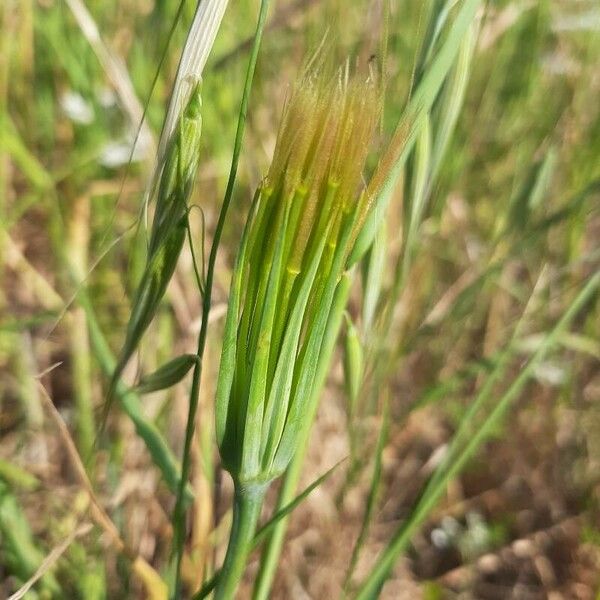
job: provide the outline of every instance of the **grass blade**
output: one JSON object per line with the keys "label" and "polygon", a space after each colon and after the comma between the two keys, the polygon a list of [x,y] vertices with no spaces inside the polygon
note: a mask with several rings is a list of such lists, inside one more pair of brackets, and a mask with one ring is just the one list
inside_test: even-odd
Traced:
{"label": "grass blade", "polygon": [[352,554],[346,577],[345,588],[347,588],[359,558],[360,552],[367,538],[369,527],[373,518],[379,495],[382,471],[382,462],[383,454],[388,438],[390,424],[389,403],[386,401],[383,408],[382,417],[382,421],[378,437],[375,453],[375,463],[373,468],[373,472],[369,488],[369,493],[360,531],[355,544]]}
{"label": "grass blade", "polygon": [[[562,333],[568,328],[575,317],[596,292],[600,286],[600,271],[591,277],[540,346],[493,408],[462,449],[456,454],[446,470],[442,472],[436,472],[408,518],[396,532],[387,547],[379,557],[374,567],[355,596],[356,600],[369,600],[376,598],[397,558],[404,552],[414,532],[424,521],[429,513],[443,494],[449,481],[459,473],[475,452],[488,437],[521,392],[527,382],[534,372],[536,367],[553,347]],[[498,374],[497,370],[504,367],[500,366],[495,368],[490,377]]]}
{"label": "grass blade", "polygon": [[382,167],[374,176],[372,183],[376,196],[373,201],[374,205],[359,233],[348,261],[348,265],[352,265],[362,257],[371,245],[385,215],[385,211],[397,183],[404,164],[423,124],[423,120],[430,110],[457,56],[462,41],[474,19],[482,0],[464,0],[443,44],[425,73],[402,115],[391,144],[381,162]]}

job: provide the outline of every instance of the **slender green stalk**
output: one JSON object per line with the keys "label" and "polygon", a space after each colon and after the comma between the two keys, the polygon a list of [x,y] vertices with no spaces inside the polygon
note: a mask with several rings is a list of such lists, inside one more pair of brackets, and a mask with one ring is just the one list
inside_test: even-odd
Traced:
{"label": "slender green stalk", "polygon": [[182,463],[182,472],[173,517],[175,564],[175,582],[174,599],[181,598],[181,563],[183,555],[185,536],[184,493],[191,466],[191,448],[199,397],[199,392],[202,370],[202,357],[205,349],[208,327],[208,319],[211,306],[212,289],[217,253],[227,213],[230,205],[237,172],[247,113],[249,99],[259,50],[267,15],[269,0],[261,0],[261,4],[255,36],[248,66],[233,150],[232,161],[227,187],[215,231],[208,261],[205,287],[203,299],[201,329],[199,334],[197,354],[200,358],[194,369],[191,389]]}
{"label": "slender green stalk", "polygon": [[233,511],[233,521],[226,556],[218,578],[214,598],[216,600],[229,600],[233,598],[243,574],[248,556],[253,547],[254,536],[267,485],[263,484],[248,486],[236,484]]}
{"label": "slender green stalk", "polygon": [[390,422],[389,402],[386,397],[382,412],[382,421],[375,451],[375,458],[368,496],[360,531],[355,543],[348,568],[344,585],[344,590],[346,591],[350,583],[352,575],[357,565],[361,550],[368,537],[369,529],[371,523],[376,509],[381,485],[383,458],[383,452],[388,441]]}

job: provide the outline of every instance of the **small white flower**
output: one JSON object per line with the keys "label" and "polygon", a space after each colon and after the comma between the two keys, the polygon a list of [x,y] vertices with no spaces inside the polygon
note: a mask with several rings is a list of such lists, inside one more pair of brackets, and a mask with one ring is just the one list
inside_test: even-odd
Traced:
{"label": "small white flower", "polygon": [[442,528],[436,528],[432,530],[430,535],[431,541],[436,548],[442,549],[447,548],[450,544],[450,538],[447,533]]}
{"label": "small white flower", "polygon": [[542,383],[552,386],[558,386],[564,382],[566,378],[566,373],[563,367],[554,362],[547,361],[538,365],[535,370],[535,377]]}
{"label": "small white flower", "polygon": [[83,98],[79,93],[70,90],[63,93],[60,99],[60,104],[63,111],[68,118],[72,121],[79,124],[87,125],[93,122],[95,116],[92,105]]}
{"label": "small white flower", "polygon": [[128,138],[120,140],[112,140],[106,143],[102,149],[98,160],[101,165],[107,168],[119,168],[131,162],[138,162],[143,160],[146,155],[146,149],[140,137],[132,150],[132,146],[134,142],[134,136],[129,136]]}
{"label": "small white flower", "polygon": [[97,95],[98,101],[103,108],[111,108],[116,106],[117,102],[117,96],[112,88],[104,86],[98,90]]}

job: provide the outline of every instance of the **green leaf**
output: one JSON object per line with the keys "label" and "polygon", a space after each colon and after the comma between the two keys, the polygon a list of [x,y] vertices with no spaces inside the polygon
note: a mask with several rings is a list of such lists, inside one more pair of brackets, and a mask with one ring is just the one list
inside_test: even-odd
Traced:
{"label": "green leaf", "polygon": [[162,366],[152,373],[141,378],[138,384],[134,387],[134,391],[140,394],[145,394],[169,388],[182,380],[189,371],[196,363],[199,359],[195,354],[185,354],[174,359]]}
{"label": "green leaf", "polygon": [[321,237],[307,268],[290,315],[278,360],[264,417],[261,445],[263,460],[263,469],[269,471],[284,428],[287,415],[296,363],[296,356],[306,308],[316,275],[318,271],[327,238],[328,229]]}
{"label": "green leaf", "polygon": [[390,421],[389,406],[389,402],[386,400],[383,407],[382,416],[382,420],[377,442],[375,453],[375,463],[373,467],[373,472],[369,488],[369,493],[367,501],[367,505],[364,513],[360,532],[353,550],[346,578],[346,585],[348,584],[356,566],[362,548],[367,538],[369,527],[373,518],[378,499],[381,481],[383,454],[388,438]]}
{"label": "green leaf", "polygon": [[356,217],[356,213],[349,215],[340,235],[329,274],[324,287],[318,295],[319,301],[316,307],[314,319],[307,333],[307,339],[304,353],[300,359],[299,375],[298,380],[289,409],[283,433],[273,461],[273,469],[275,473],[281,473],[286,469],[295,451],[298,433],[302,428],[306,409],[310,402],[319,362],[319,356],[334,297],[335,291],[342,273],[344,262],[347,254],[348,246]]}
{"label": "green leaf", "polygon": [[269,390],[268,379],[268,369],[280,282],[282,281],[282,271],[285,267],[283,260],[287,222],[289,217],[289,206],[283,206],[275,224],[276,240],[263,304],[259,296],[257,308],[262,308],[256,344],[251,362],[251,377],[249,389],[247,406],[245,415],[241,467],[240,473],[236,474],[242,482],[256,478],[259,474],[260,460],[261,435],[266,396]]}

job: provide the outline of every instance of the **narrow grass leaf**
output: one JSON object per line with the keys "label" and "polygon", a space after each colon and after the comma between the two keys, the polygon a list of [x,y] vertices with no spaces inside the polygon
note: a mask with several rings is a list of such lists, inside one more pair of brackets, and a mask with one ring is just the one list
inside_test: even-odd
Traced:
{"label": "narrow grass leaf", "polygon": [[402,277],[406,279],[416,244],[417,233],[422,222],[426,206],[427,194],[431,161],[431,131],[430,118],[427,114],[423,119],[423,123],[416,137],[415,150],[413,157],[410,182],[410,192],[408,196],[410,200],[408,219],[406,219],[407,227],[405,239],[402,273]]}
{"label": "narrow grass leaf", "polygon": [[319,302],[315,312],[314,320],[307,334],[306,351],[301,359],[300,375],[289,410],[284,431],[273,462],[273,466],[276,472],[282,473],[287,467],[296,449],[297,434],[301,430],[306,408],[309,405],[318,365],[321,347],[336,288],[342,273],[343,265],[347,255],[347,246],[350,239],[356,216],[356,212],[350,215],[338,240],[331,268],[323,289],[319,296]]}
{"label": "narrow grass leaf", "polygon": [[265,414],[261,444],[264,458],[263,468],[269,471],[284,428],[293,380],[296,355],[302,329],[303,319],[310,294],[321,260],[326,241],[328,235],[323,235],[311,259],[292,309],[279,355]]}
{"label": "narrow grass leaf", "polygon": [[285,506],[277,511],[268,522],[263,525],[256,533],[254,539],[254,545],[255,547],[264,541],[271,533],[276,525],[284,518],[290,515],[306,498],[315,489],[324,483],[329,477],[345,459],[342,459],[308,486],[295,498]]}
{"label": "narrow grass leaf", "polygon": [[386,399],[383,408],[381,422],[375,453],[375,459],[372,476],[369,487],[369,492],[361,526],[360,532],[355,543],[346,577],[345,588],[349,583],[359,558],[360,552],[367,539],[368,531],[374,515],[379,495],[381,484],[383,453],[388,440],[390,422],[389,403]]}
{"label": "narrow grass leaf", "polygon": [[470,69],[475,48],[479,27],[478,21],[474,21],[468,29],[461,43],[456,62],[449,75],[434,112],[434,130],[429,177],[430,185],[436,180],[439,170],[448,148],[458,120],[459,115],[463,105],[470,74]]}
{"label": "narrow grass leaf", "polygon": [[560,336],[600,287],[600,271],[590,278],[555,326],[546,337],[545,342],[526,364],[466,443],[463,449],[456,453],[451,461],[442,473],[436,472],[409,516],[396,532],[386,548],[376,561],[375,565],[363,583],[355,596],[356,600],[370,600],[377,597],[394,563],[406,548],[416,529],[423,523],[427,516],[444,493],[448,482],[458,474],[481,445],[490,435],[534,373],[536,367],[554,346]]}
{"label": "narrow grass leaf", "polygon": [[395,135],[386,154],[381,162],[381,166],[369,186],[372,196],[370,200],[374,205],[359,233],[348,261],[349,266],[358,261],[370,247],[374,238],[385,215],[385,210],[390,200],[405,162],[414,143],[419,130],[423,125],[423,119],[430,110],[448,74],[454,63],[462,41],[474,19],[482,0],[463,0],[457,14],[440,49],[432,60],[404,111],[397,126]]}
{"label": "narrow grass leaf", "polygon": [[258,306],[262,306],[262,313],[258,330],[245,420],[243,442],[242,460],[240,480],[252,479],[258,476],[260,467],[260,458],[261,436],[266,397],[268,393],[268,375],[269,359],[277,305],[279,286],[282,279],[282,272],[285,268],[283,257],[285,246],[285,236],[289,214],[289,207],[284,207],[275,231],[278,231],[268,281],[265,292],[264,303],[259,300]]}

